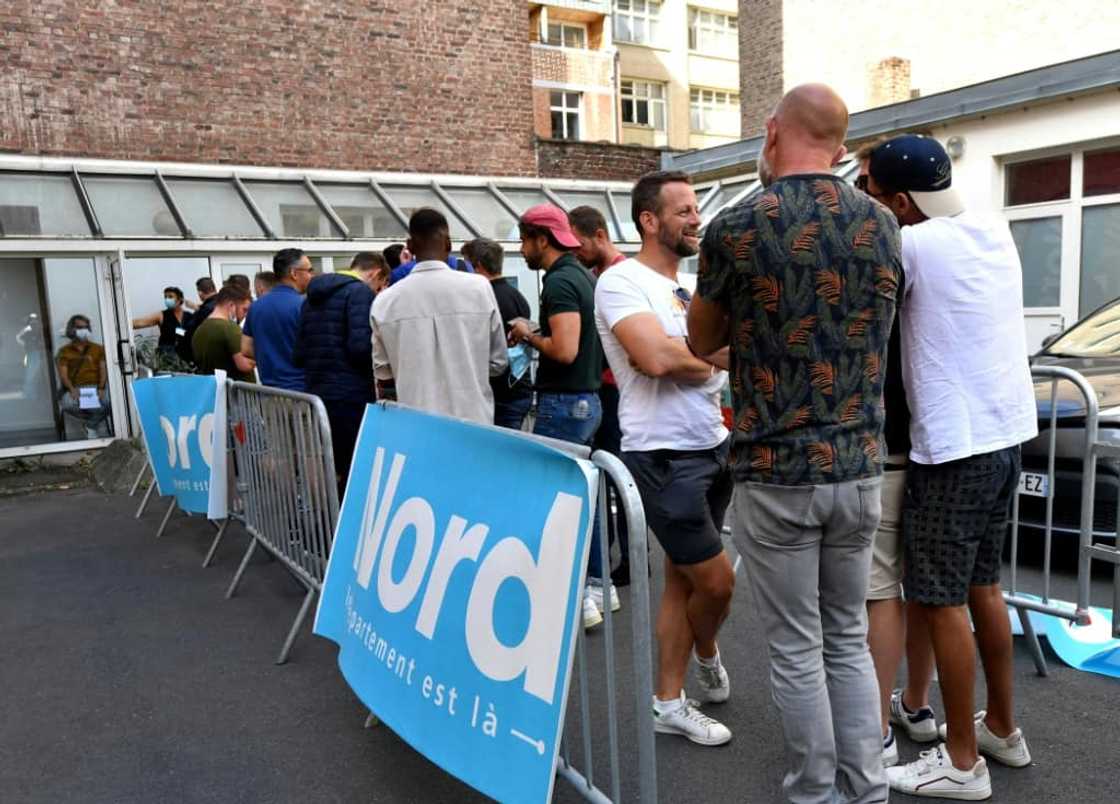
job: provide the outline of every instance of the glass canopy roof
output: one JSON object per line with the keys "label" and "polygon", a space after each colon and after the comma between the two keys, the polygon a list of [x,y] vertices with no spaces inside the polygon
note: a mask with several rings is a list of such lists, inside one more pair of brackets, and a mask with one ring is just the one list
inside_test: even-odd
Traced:
{"label": "glass canopy roof", "polygon": [[550,202],[567,210],[585,204],[602,211],[614,238],[621,242],[638,242],[630,217],[630,192],[621,184],[544,180],[533,182],[473,177],[431,177],[346,174],[341,177],[283,171],[283,178],[273,178],[278,172],[259,169],[208,171],[201,168],[156,167],[149,163],[98,172],[95,163],[68,164],[61,162],[47,170],[0,163],[0,238],[109,238],[249,240],[258,239],[400,240],[405,234],[409,215],[420,206],[434,207],[447,215],[455,241],[479,237],[517,242],[517,217],[533,204]]}

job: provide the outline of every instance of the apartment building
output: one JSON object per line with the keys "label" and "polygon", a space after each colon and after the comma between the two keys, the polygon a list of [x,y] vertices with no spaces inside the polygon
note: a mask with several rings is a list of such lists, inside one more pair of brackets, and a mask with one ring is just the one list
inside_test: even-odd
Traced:
{"label": "apartment building", "polygon": [[891,0],[861,0],[857,3],[836,4],[815,0],[739,0],[739,14],[742,24],[742,136],[747,137],[761,133],[766,115],[785,91],[801,83],[824,80],[842,95],[852,113],[940,93],[1013,74],[1108,51],[1120,43],[1120,5],[1113,0],[1081,0],[1057,5],[1049,0],[1016,0],[1012,2],[976,2],[972,0],[923,0],[906,4]]}
{"label": "apartment building", "polygon": [[700,148],[736,140],[740,134],[737,0],[704,0],[703,4],[681,0],[557,0],[529,5],[533,76],[534,130],[540,138],[616,142],[679,149]]}

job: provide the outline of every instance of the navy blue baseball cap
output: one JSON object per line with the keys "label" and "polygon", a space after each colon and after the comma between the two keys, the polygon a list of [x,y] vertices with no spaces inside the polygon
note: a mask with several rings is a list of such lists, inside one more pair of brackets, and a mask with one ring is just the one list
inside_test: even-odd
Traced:
{"label": "navy blue baseball cap", "polygon": [[878,146],[870,155],[868,171],[879,185],[908,193],[921,212],[928,217],[951,217],[965,210],[963,203],[952,183],[952,163],[945,150],[935,138],[908,134],[896,137]]}

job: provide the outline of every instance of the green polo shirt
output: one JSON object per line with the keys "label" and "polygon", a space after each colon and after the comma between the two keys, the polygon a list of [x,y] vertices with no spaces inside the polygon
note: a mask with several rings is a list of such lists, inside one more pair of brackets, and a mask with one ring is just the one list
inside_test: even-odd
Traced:
{"label": "green polo shirt", "polygon": [[541,335],[551,337],[550,317],[562,313],[575,312],[580,314],[580,333],[577,357],[572,364],[558,363],[542,353],[539,360],[536,386],[539,391],[561,393],[595,392],[600,388],[603,365],[603,355],[596,328],[594,313],[594,279],[572,254],[564,254],[545,273],[540,301],[540,317]]}

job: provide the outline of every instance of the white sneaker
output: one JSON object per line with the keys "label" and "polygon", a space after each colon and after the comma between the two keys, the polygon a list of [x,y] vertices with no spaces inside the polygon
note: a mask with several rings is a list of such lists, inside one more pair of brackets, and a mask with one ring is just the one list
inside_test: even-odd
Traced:
{"label": "white sneaker", "polygon": [[715,666],[707,665],[701,661],[698,655],[693,650],[693,655],[696,660],[697,674],[697,679],[701,692],[701,697],[708,703],[721,703],[727,701],[730,695],[730,687],[728,675],[720,660],[718,650],[715,658]]}
{"label": "white sneaker", "polygon": [[706,746],[716,746],[725,744],[731,740],[731,732],[725,725],[701,712],[694,701],[686,699],[682,690],[679,705],[665,712],[658,712],[656,697],[653,712],[655,731],[659,733],[681,735],[695,743]]}
{"label": "white sneaker", "polygon": [[[991,732],[985,723],[986,711],[981,709],[974,716],[978,748],[980,752],[1007,766],[1016,768],[1028,766],[1032,760],[1027,745],[1020,729],[1016,729],[1006,737],[1000,737]],[[947,740],[947,728],[943,723],[938,730],[942,740]]]}
{"label": "white sneaker", "polygon": [[891,696],[889,722],[903,728],[912,741],[924,743],[932,742],[938,739],[938,729],[934,713],[930,707],[926,706],[921,707],[915,712],[910,711],[903,705],[901,689],[895,689]]}
{"label": "white sneaker", "polygon": [[583,625],[585,629],[590,629],[601,624],[603,620],[600,610],[592,596],[590,588],[588,586],[583,597]]}
{"label": "white sneaker", "polygon": [[963,771],[954,767],[944,744],[940,744],[935,748],[921,752],[919,759],[909,764],[885,768],[891,790],[915,796],[975,801],[989,799],[992,794],[990,778],[984,758],[979,758],[972,769]]}
{"label": "white sneaker", "polygon": [[[596,584],[589,584],[586,586],[588,593],[595,602],[600,612],[604,611],[603,598],[603,586]],[[610,584],[610,611],[615,612],[620,611],[621,605],[615,585]]]}
{"label": "white sneaker", "polygon": [[898,764],[899,760],[899,754],[897,742],[892,729],[888,727],[888,733],[883,742],[882,762],[884,769]]}

